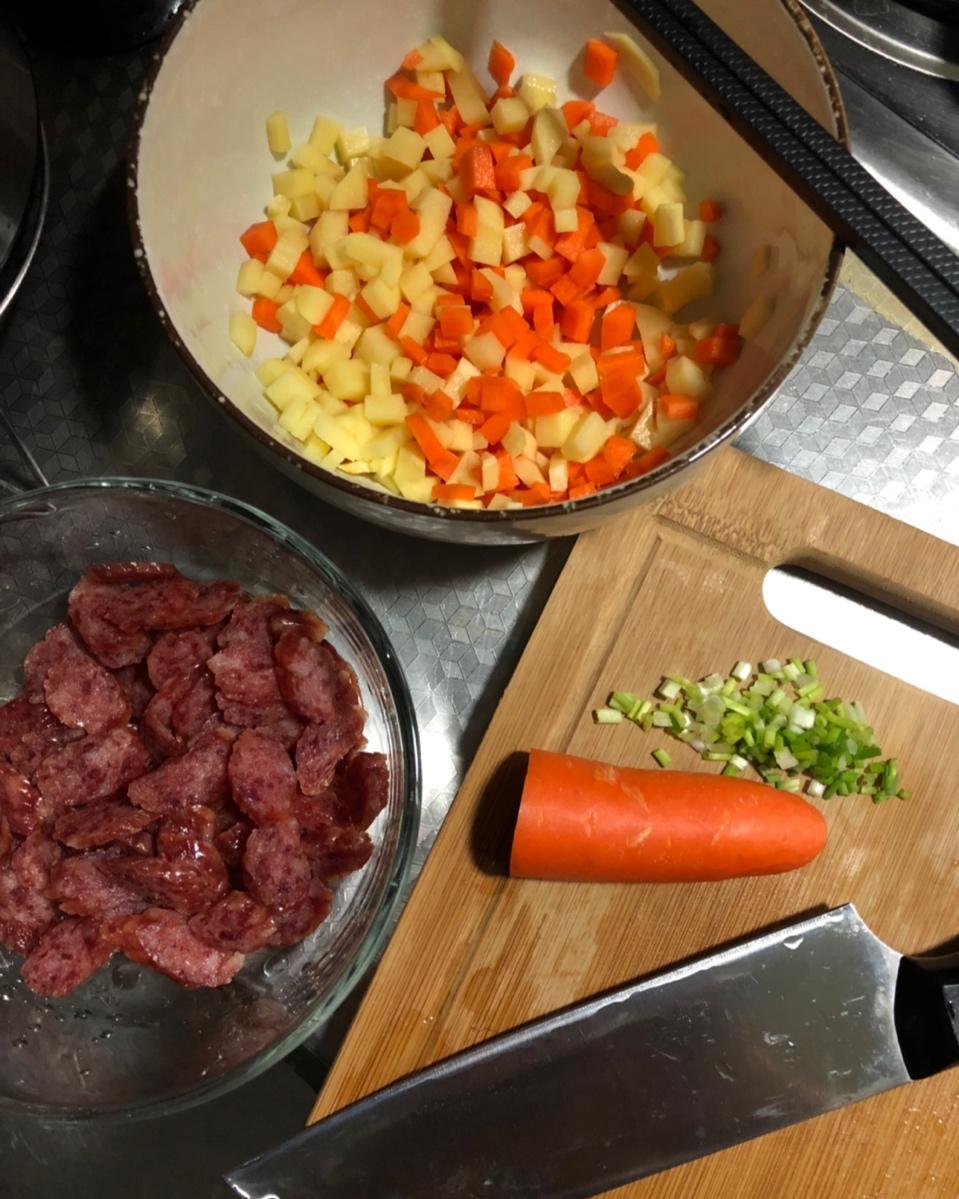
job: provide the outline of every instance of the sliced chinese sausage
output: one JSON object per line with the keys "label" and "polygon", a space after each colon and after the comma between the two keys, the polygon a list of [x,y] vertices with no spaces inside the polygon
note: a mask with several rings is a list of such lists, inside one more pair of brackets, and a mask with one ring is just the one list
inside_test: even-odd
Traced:
{"label": "sliced chinese sausage", "polygon": [[277,681],[284,700],[294,712],[310,721],[323,722],[330,718],[339,704],[343,702],[350,680],[341,678],[343,662],[327,643],[317,643],[301,631],[293,630],[284,633],[277,642],[274,651]]}
{"label": "sliced chinese sausage", "polygon": [[371,839],[366,832],[353,827],[332,825],[324,829],[306,829],[302,835],[302,846],[311,863],[313,875],[325,880],[337,879],[358,870],[371,858],[373,849]]}
{"label": "sliced chinese sausage", "polygon": [[[216,680],[218,701],[226,719],[232,723],[251,724],[252,720],[238,719],[238,713],[243,710],[261,714],[258,724],[282,718],[288,712],[278,688],[273,659],[273,645],[269,630],[269,622],[286,608],[286,603],[275,598],[239,601],[234,608],[230,619],[218,636],[219,651],[207,663]],[[231,712],[231,706],[235,706],[237,713]]]}
{"label": "sliced chinese sausage", "polygon": [[338,823],[351,825],[360,829],[367,829],[386,805],[389,791],[389,775],[385,756],[381,753],[359,753],[340,763],[337,768],[332,786]]}
{"label": "sliced chinese sausage", "polygon": [[206,627],[217,625],[225,619],[244,595],[242,588],[236,583],[228,581],[216,581],[209,584],[201,585],[198,594],[191,604],[188,614],[188,623]]}
{"label": "sliced chinese sausage", "polygon": [[71,622],[90,651],[104,666],[115,669],[139,663],[146,657],[152,643],[151,635],[142,628],[123,631],[109,617],[118,588],[108,584],[97,582],[85,575],[71,591],[68,601],[68,610]]}
{"label": "sliced chinese sausage", "polygon": [[209,671],[204,670],[183,697],[176,702],[172,708],[171,723],[174,734],[188,745],[204,731],[213,729],[223,723],[223,716],[215,700],[215,684]]}
{"label": "sliced chinese sausage", "polygon": [[310,864],[303,851],[299,829],[294,819],[258,827],[250,833],[243,856],[243,869],[248,891],[258,903],[276,912],[285,912],[297,907],[307,896],[311,875]]}
{"label": "sliced chinese sausage", "polygon": [[234,869],[241,866],[248,838],[254,827],[252,823],[244,818],[237,820],[216,834],[214,842],[224,861],[229,868]]}
{"label": "sliced chinese sausage", "polygon": [[158,855],[170,859],[180,858],[194,855],[193,842],[213,842],[216,832],[217,821],[215,810],[207,807],[199,806],[181,810],[170,816],[164,818],[160,823],[157,838],[156,849]]}
{"label": "sliced chinese sausage", "polygon": [[287,913],[274,915],[276,931],[270,941],[271,945],[281,947],[295,945],[313,932],[328,916],[332,907],[333,893],[320,879],[314,878],[310,884],[306,900],[295,909]]}
{"label": "sliced chinese sausage", "polygon": [[115,954],[115,946],[104,937],[100,924],[97,920],[87,917],[65,919],[48,929],[28,955],[22,967],[22,976],[29,988],[39,995],[53,997],[64,997],[93,976]]}
{"label": "sliced chinese sausage", "polygon": [[293,804],[293,814],[303,830],[312,829],[321,830],[337,823],[337,801],[332,789],[328,788],[317,796],[307,796],[302,791],[298,792]]}
{"label": "sliced chinese sausage", "polygon": [[23,884],[38,892],[45,893],[49,885],[51,872],[62,855],[62,848],[44,832],[39,830],[29,834],[13,852],[11,862],[14,873]]}
{"label": "sliced chinese sausage", "polygon": [[270,723],[257,725],[257,732],[278,742],[287,750],[292,750],[307,724],[291,713],[284,717]]}
{"label": "sliced chinese sausage", "polygon": [[119,561],[98,564],[90,568],[87,575],[96,582],[117,584],[135,582],[142,582],[175,577],[179,573],[176,567],[170,563],[135,561]]}
{"label": "sliced chinese sausage", "polygon": [[133,719],[138,720],[142,717],[152,698],[155,690],[151,683],[144,662],[133,666],[122,667],[114,671],[114,676],[126,694],[127,700],[131,707]]}
{"label": "sliced chinese sausage", "polygon": [[195,680],[203,669],[205,663],[212,653],[212,649],[207,638],[198,629],[165,633],[155,642],[146,659],[147,670],[152,684],[158,691],[166,683],[173,679]]}
{"label": "sliced chinese sausage", "polygon": [[42,934],[57,918],[56,910],[45,894],[24,882],[12,863],[0,867],[0,944],[15,952],[26,953],[36,944]]}
{"label": "sliced chinese sausage", "polygon": [[216,730],[201,737],[192,748],[180,757],[171,759],[155,770],[138,778],[129,785],[127,795],[133,803],[159,815],[169,814],[188,807],[214,805],[224,798],[228,791],[227,764],[233,739],[223,730]]}
{"label": "sliced chinese sausage", "polygon": [[143,896],[106,875],[100,867],[104,861],[111,860],[111,855],[93,851],[61,860],[51,872],[48,894],[66,914],[100,916],[128,915],[142,910],[148,905]]}
{"label": "sliced chinese sausage", "polygon": [[261,825],[289,818],[292,803],[297,791],[296,776],[288,751],[276,740],[263,735],[257,730],[248,729],[241,733],[234,745],[229,764],[228,771],[234,802],[241,811],[257,824]]}
{"label": "sliced chinese sausage", "polygon": [[141,775],[150,766],[150,755],[135,731],[126,727],[118,727],[96,735],[92,734],[47,756],[37,769],[36,782],[41,795],[56,809],[76,806],[117,793],[127,784]]}
{"label": "sliced chinese sausage", "polygon": [[9,760],[11,753],[15,751],[26,734],[40,731],[44,728],[55,727],[59,724],[43,705],[31,703],[25,695],[20,695],[0,705],[0,760],[5,759]]}
{"label": "sliced chinese sausage", "polygon": [[362,709],[355,706],[338,707],[331,717],[322,723],[309,723],[297,742],[295,752],[298,782],[301,790],[308,795],[321,795],[332,782],[337,764],[362,743],[364,722]]}
{"label": "sliced chinese sausage", "polygon": [[[44,703],[32,703],[23,699],[24,708],[29,709],[29,714],[21,713],[23,725],[29,722],[29,728],[22,732],[18,740],[5,756],[13,768],[26,777],[33,779],[42,761],[52,753],[67,745],[84,738],[85,734],[82,730],[68,728],[55,719]],[[9,707],[21,701],[15,699]]]}
{"label": "sliced chinese sausage", "polygon": [[126,724],[132,713],[131,706],[122,687],[115,677],[80,646],[71,630],[64,624],[53,627],[42,641],[33,647],[27,656],[24,667],[27,692],[31,699],[44,699],[51,713],[66,726],[97,734],[114,725]]}
{"label": "sliced chinese sausage", "polygon": [[65,810],[55,821],[53,831],[56,839],[72,849],[83,850],[100,847],[115,841],[122,842],[131,840],[156,819],[154,815],[121,799],[92,800],[89,804]]}
{"label": "sliced chinese sausage", "polygon": [[23,837],[41,827],[48,814],[48,808],[37,789],[21,774],[12,767],[0,761],[0,812],[6,819],[13,834]]}
{"label": "sliced chinese sausage", "polygon": [[272,618],[269,625],[271,633],[274,639],[278,639],[285,633],[289,631],[297,631],[306,635],[316,642],[322,642],[328,631],[328,626],[313,612],[298,609],[290,608]]}
{"label": "sliced chinese sausage", "polygon": [[183,915],[165,909],[152,908],[121,922],[115,934],[119,948],[132,960],[161,972],[182,985],[200,987],[216,987],[228,984],[244,963],[243,954],[223,951],[204,944],[192,931]]}
{"label": "sliced chinese sausage", "polygon": [[222,950],[250,953],[267,945],[276,934],[277,930],[274,918],[268,910],[255,902],[247,894],[237,891],[232,891],[203,912],[192,917],[189,922],[190,929],[204,943]]}
{"label": "sliced chinese sausage", "polygon": [[201,858],[169,860],[164,858],[129,857],[109,859],[101,863],[100,868],[107,877],[116,880],[126,888],[154,903],[190,915],[207,908],[228,890],[227,868],[212,845],[205,849]]}
{"label": "sliced chinese sausage", "polygon": [[108,620],[123,632],[142,630],[164,630],[188,627],[191,605],[199,594],[199,585],[176,572],[172,576],[124,583],[111,587],[111,596],[104,601],[103,613]]}

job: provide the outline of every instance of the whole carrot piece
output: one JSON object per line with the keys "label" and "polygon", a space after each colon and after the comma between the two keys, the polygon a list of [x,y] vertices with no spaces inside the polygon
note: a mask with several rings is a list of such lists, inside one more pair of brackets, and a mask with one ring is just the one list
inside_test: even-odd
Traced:
{"label": "whole carrot piece", "polygon": [[515,877],[598,882],[690,882],[786,872],[806,865],[826,844],[827,826],[821,812],[799,796],[740,778],[674,771],[631,769],[540,750],[532,750],[512,846],[510,873]]}

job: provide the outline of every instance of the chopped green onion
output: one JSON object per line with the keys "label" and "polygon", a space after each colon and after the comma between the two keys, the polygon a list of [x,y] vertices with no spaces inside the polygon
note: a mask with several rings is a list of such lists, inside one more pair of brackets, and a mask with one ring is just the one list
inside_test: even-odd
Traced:
{"label": "chopped green onion", "polygon": [[752,667],[750,663],[743,661],[738,661],[734,666],[730,672],[731,676],[741,682],[747,681],[750,677],[752,673]]}
{"label": "chopped green onion", "polygon": [[658,689],[658,694],[665,700],[670,701],[678,697],[681,693],[681,685],[674,680],[670,679],[666,679],[660,685]]}
{"label": "chopped green onion", "polygon": [[652,756],[661,768],[666,768],[671,765],[672,761],[671,757],[665,749],[660,748],[654,751]]}
{"label": "chopped green onion", "polygon": [[594,722],[597,724],[614,724],[621,723],[624,719],[624,715],[622,711],[609,707],[605,707],[594,710],[593,715]]}

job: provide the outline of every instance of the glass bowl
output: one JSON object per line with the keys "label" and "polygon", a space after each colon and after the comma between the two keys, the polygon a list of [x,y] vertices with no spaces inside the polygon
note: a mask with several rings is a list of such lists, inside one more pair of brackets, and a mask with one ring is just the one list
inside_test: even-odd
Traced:
{"label": "glass bowl", "polygon": [[248,1080],[281,1059],[330,1016],[373,959],[391,923],[410,864],[419,819],[420,773],[415,717],[404,678],[382,627],[353,586],[308,542],[260,511],[217,493],[156,480],[102,479],[48,487],[0,503],[0,700],[19,691],[24,653],[64,614],[67,593],[78,577],[95,562],[130,559],[170,560],[190,577],[234,579],[254,594],[285,593],[294,605],[316,611],[329,624],[331,641],[356,670],[368,716],[366,732],[371,749],[384,751],[391,771],[388,804],[370,830],[376,850],[366,867],[339,883],[331,915],[305,942],[291,948],[254,953],[229,987],[189,990],[120,956],[63,1001],[37,998],[19,978],[21,958],[0,949],[0,1109],[70,1120],[165,1113],[204,1101]]}

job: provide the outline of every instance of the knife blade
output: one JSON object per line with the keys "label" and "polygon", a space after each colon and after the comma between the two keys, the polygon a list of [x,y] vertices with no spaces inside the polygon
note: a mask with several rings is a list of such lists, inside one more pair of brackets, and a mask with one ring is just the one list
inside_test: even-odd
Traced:
{"label": "knife blade", "polygon": [[959,955],[907,958],[891,949],[870,931],[851,904],[750,939],[581,1002],[448,1058],[376,1092],[225,1176],[242,1199],[429,1199],[509,1195],[521,1199],[581,1199],[949,1068],[959,1062]]}

